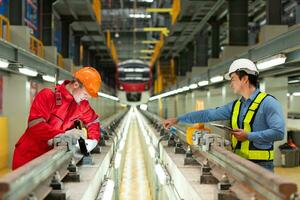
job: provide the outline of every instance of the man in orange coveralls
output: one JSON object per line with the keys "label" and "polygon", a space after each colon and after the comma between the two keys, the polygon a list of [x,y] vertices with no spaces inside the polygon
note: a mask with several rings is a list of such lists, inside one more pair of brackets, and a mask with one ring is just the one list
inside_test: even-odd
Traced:
{"label": "man in orange coveralls", "polygon": [[79,139],[83,134],[82,130],[76,129],[74,127],[74,121],[78,120],[82,121],[88,131],[87,139],[100,140],[100,126],[99,119],[94,110],[90,106],[87,100],[91,97],[97,97],[102,82],[101,77],[97,70],[91,67],[83,67],[74,74],[74,79],[71,81],[66,80],[63,84],[57,85],[54,91],[50,88],[46,88],[40,91],[35,98],[32,104],[28,121],[28,126],[25,132],[16,144],[13,159],[13,164],[12,168],[16,169],[21,166],[52,149],[48,144],[48,140],[57,137],[61,134],[65,134],[69,136],[73,139]]}

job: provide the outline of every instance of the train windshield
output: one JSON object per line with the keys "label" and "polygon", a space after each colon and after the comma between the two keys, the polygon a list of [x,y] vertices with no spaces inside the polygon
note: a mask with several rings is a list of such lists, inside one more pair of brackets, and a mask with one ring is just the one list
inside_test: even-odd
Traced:
{"label": "train windshield", "polygon": [[131,63],[129,64],[124,64],[119,66],[118,71],[119,81],[123,82],[132,83],[136,83],[145,82],[149,81],[150,77],[150,71],[149,66],[145,64]]}

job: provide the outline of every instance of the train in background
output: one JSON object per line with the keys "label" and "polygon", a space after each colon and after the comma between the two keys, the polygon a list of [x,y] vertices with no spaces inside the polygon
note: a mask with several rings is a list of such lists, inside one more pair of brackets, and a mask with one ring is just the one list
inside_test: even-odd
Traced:
{"label": "train in background", "polygon": [[128,60],[118,64],[117,69],[116,75],[116,79],[117,95],[120,100],[120,102],[125,104],[132,105],[138,105],[143,104],[148,102],[150,95],[151,88],[152,84],[152,74],[150,68],[148,64],[140,60]]}

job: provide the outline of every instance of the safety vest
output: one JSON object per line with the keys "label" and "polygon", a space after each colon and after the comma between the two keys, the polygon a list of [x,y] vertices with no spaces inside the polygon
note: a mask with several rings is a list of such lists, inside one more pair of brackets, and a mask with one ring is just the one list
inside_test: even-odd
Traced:
{"label": "safety vest", "polygon": [[[231,140],[231,142],[233,150],[236,154],[240,156],[249,160],[273,160],[274,156],[273,147],[273,145],[271,149],[264,150],[262,149],[258,149],[252,144],[254,143],[247,140],[246,140],[242,142],[237,140],[235,136],[233,134]],[[263,92],[260,92],[251,103],[243,120],[243,123],[241,128],[242,130],[243,128],[246,133],[252,132],[252,128],[255,116],[261,103],[261,102],[269,95]],[[231,120],[231,124],[232,128],[237,129],[239,129],[238,121],[239,119],[241,103],[240,99],[239,99],[234,102],[232,111]]]}

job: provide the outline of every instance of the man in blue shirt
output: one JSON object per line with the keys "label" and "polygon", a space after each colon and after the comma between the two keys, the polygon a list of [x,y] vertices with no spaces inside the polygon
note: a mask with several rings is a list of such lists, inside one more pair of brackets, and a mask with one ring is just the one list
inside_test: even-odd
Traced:
{"label": "man in blue shirt", "polygon": [[272,171],[274,170],[273,159],[274,158],[273,145],[274,141],[282,140],[284,138],[285,126],[282,109],[280,103],[273,97],[257,89],[258,81],[258,71],[255,64],[250,59],[236,59],[231,65],[228,72],[225,76],[226,80],[230,80],[230,86],[235,94],[241,95],[241,98],[231,102],[226,105],[212,109],[197,111],[188,113],[175,118],[171,118],[164,121],[164,127],[169,128],[179,122],[186,123],[195,123],[215,121],[226,120],[230,120],[232,129],[233,127],[231,142],[234,152],[242,157],[252,161],[263,167]]}

